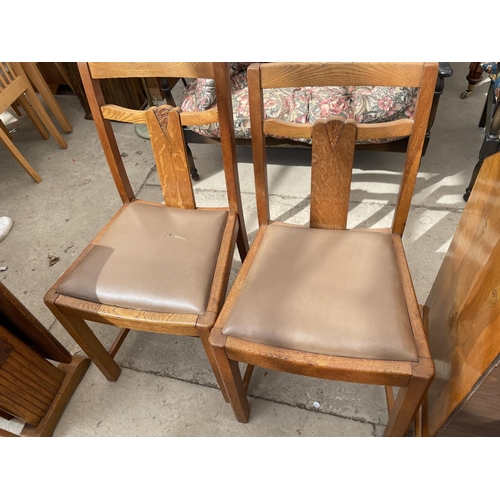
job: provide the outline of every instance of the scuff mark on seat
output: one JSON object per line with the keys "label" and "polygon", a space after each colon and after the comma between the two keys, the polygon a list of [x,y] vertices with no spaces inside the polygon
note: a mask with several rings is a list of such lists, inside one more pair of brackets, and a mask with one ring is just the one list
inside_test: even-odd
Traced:
{"label": "scuff mark on seat", "polygon": [[171,237],[182,239],[186,241],[188,241],[187,238],[177,235],[170,233],[169,233],[164,236]]}

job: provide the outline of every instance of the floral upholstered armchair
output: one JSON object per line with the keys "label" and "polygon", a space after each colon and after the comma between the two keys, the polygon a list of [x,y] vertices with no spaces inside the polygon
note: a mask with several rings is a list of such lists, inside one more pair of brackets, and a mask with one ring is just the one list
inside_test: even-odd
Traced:
{"label": "floral upholstered armchair", "polygon": [[[264,103],[266,116],[297,123],[313,123],[318,119],[335,115],[353,119],[360,123],[386,122],[413,116],[415,99],[414,89],[403,87],[362,87],[345,86],[341,87],[310,87],[271,89],[264,91]],[[251,135],[248,96],[247,69],[251,63],[230,63],[231,84],[236,144],[250,144]],[[183,111],[201,111],[216,106],[215,90],[213,80],[197,79],[189,83],[184,90],[181,106]],[[217,123],[199,127],[193,127],[185,133],[187,143],[212,142],[221,135]],[[383,140],[358,143],[358,149],[373,149],[405,152],[407,145],[407,138],[390,141]],[[439,98],[444,88],[443,78],[452,74],[451,67],[446,63],[440,63],[440,70],[424,148],[424,154],[428,142],[430,129],[433,123]],[[306,146],[307,139],[298,139],[294,141],[275,137],[267,145],[286,145]]]}

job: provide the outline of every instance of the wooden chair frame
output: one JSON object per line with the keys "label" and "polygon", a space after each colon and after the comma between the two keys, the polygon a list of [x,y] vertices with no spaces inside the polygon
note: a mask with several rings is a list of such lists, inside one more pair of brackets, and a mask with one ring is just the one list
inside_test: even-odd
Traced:
{"label": "wooden chair frame", "polygon": [[[196,209],[181,125],[220,122],[222,140],[223,162],[226,179],[229,208],[202,208],[198,210],[228,210],[228,218],[224,231],[206,311],[204,315],[188,314],[154,313],[104,305],[55,293],[62,278],[46,293],[45,303],[65,328],[109,380],[117,380],[121,370],[113,358],[130,329],[136,329],[159,333],[200,337],[210,362],[216,374],[215,361],[208,339],[209,333],[221,308],[225,296],[236,241],[242,261],[246,256],[248,244],[242,212],[230,102],[228,65],[223,63],[79,63],[79,68],[97,129],[112,175],[124,205],[69,268],[67,273],[73,270],[105,233],[107,229],[124,209],[131,203],[140,203],[160,206],[164,205],[136,199],[122,161],[111,125],[110,120],[134,123],[147,123],[166,206],[188,209]],[[103,78],[158,77],[164,76],[197,78],[215,78],[219,100],[218,109],[197,113],[180,113],[180,109],[169,106],[154,107],[144,111],[131,110],[113,105],[105,105],[99,80]],[[122,328],[108,352],[83,320],[118,326]],[[224,395],[225,386],[219,382]]]}
{"label": "wooden chair frame", "polygon": [[[0,71],[0,111],[4,111],[10,106],[17,101],[23,108],[31,121],[44,140],[48,140],[49,138],[46,128],[62,149],[67,149],[67,144],[53,123],[39,100],[30,83],[23,69],[22,63],[12,63],[0,63],[6,65],[9,71]],[[5,126],[0,126],[0,140],[30,177],[38,183],[42,181],[41,177],[26,160],[14,145]]]}
{"label": "wooden chair frame", "polygon": [[[248,71],[255,180],[259,224],[260,228],[210,336],[222,380],[236,417],[241,422],[248,422],[249,406],[246,394],[254,366],[320,378],[386,386],[386,392],[389,416],[384,435],[401,436],[405,434],[415,416],[434,374],[434,368],[424,331],[421,317],[402,243],[402,235],[410,207],[411,199],[418,170],[435,86],[438,67],[437,63],[274,63],[251,65]],[[345,231],[347,218],[355,139],[409,136],[408,150],[392,227],[381,230],[391,234],[400,274],[411,327],[418,355],[418,361],[393,361],[349,358],[317,354],[270,346],[222,334],[222,330],[239,295],[269,225],[282,223],[270,221],[265,141],[265,134],[290,137],[310,137],[314,133],[314,138],[323,137],[317,150],[313,150],[310,227]],[[416,87],[420,88],[413,120],[400,120],[384,124],[356,125],[354,121],[337,118],[319,122],[313,126],[281,122],[273,119],[264,119],[262,88],[274,88],[325,85],[382,85]],[[247,371],[242,379],[238,366],[239,362],[248,363]],[[392,386],[400,386],[396,401],[393,397]],[[336,155],[331,154],[337,148]]]}

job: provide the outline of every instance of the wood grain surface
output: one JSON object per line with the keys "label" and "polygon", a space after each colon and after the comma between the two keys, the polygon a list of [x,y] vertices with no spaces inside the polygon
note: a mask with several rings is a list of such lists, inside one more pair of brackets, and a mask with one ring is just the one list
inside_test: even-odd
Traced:
{"label": "wood grain surface", "polygon": [[443,425],[455,409],[468,394],[481,376],[500,352],[500,305],[498,296],[500,283],[500,152],[485,160],[455,233],[424,307],[424,322],[428,336],[430,349],[436,365],[436,376],[429,390],[427,400],[428,433],[433,436]]}

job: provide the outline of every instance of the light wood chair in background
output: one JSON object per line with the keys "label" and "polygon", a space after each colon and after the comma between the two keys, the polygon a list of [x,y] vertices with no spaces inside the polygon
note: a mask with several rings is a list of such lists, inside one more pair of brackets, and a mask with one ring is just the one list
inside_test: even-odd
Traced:
{"label": "light wood chair in background", "polygon": [[[20,63],[0,63],[0,112],[4,111],[16,101],[18,101],[42,137],[47,140],[49,137],[46,128],[62,149],[67,149],[67,144],[53,123],[39,100],[30,83]],[[0,140],[26,172],[37,182],[41,182],[41,177],[22,155],[19,150],[15,147],[5,126],[3,124],[0,128]]]}
{"label": "light wood chair in background", "polygon": [[[269,369],[328,379],[386,386],[389,415],[384,435],[401,436],[407,432],[434,374],[434,366],[430,355],[414,290],[402,243],[402,238],[418,170],[438,71],[438,63],[271,63],[251,65],[248,71],[252,143],[259,224],[260,228],[210,336],[222,380],[236,417],[241,422],[248,422],[250,408],[246,394],[254,365]],[[367,125],[339,118],[318,121],[314,124],[294,124],[263,117],[263,88],[347,86],[399,86],[419,88],[414,118]],[[392,227],[385,230],[346,230],[355,140],[407,137],[409,143]],[[265,142],[265,135],[285,137],[313,137],[310,228],[270,221]],[[249,364],[243,380],[240,374],[238,362]],[[393,398],[392,386],[400,386],[397,398]]]}
{"label": "light wood chair in background", "polygon": [[64,132],[68,133],[72,131],[72,127],[68,120],[43,77],[35,62],[22,62],[21,64],[23,69],[31,84],[34,86],[45,102],[47,106],[53,114],[56,119],[59,123]]}
{"label": "light wood chair in background", "polygon": [[[248,244],[242,215],[231,108],[229,69],[226,63],[79,63],[80,71],[99,136],[123,205],[117,213],[48,292],[45,297],[46,304],[69,333],[109,380],[117,380],[121,370],[113,358],[131,328],[159,333],[200,337],[212,367],[216,364],[207,338],[224,301],[236,240],[242,260],[246,255]],[[124,78],[129,77],[165,77],[214,78],[217,89],[219,105],[217,109],[196,113],[180,113],[180,109],[166,105],[142,111],[129,110],[115,105],[105,105],[100,84],[102,78]],[[196,208],[191,181],[182,126],[216,122],[220,122],[223,160],[229,208]],[[165,205],[136,199],[124,167],[110,120],[147,124],[163,194]],[[117,326],[122,329],[108,352],[84,321],[87,320]]]}

